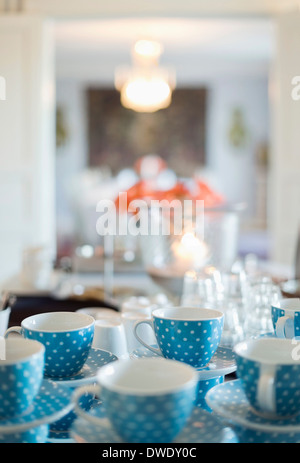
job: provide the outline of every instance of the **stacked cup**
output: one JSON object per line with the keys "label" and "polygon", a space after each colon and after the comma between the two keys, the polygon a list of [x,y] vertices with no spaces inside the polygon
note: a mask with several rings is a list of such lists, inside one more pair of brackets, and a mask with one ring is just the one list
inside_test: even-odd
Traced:
{"label": "stacked cup", "polygon": [[[168,359],[174,360],[188,364],[200,371],[207,366],[218,349],[220,342],[224,324],[224,313],[213,309],[189,307],[168,307],[153,310],[151,320],[143,320],[136,323],[134,327],[134,333],[137,340],[145,347],[155,354]],[[210,377],[210,379],[200,379],[200,372],[199,379],[197,383],[197,391],[196,404],[203,406],[206,393],[212,387],[223,382],[223,376]],[[146,342],[139,331],[142,324],[148,324],[153,330],[158,348],[156,348]]]}
{"label": "stacked cup", "polygon": [[250,339],[235,345],[234,350],[236,355],[237,367],[237,375],[240,379],[245,393],[250,405],[256,412],[264,417],[274,419],[280,419],[294,416],[300,412],[300,363],[296,345],[287,339],[265,338],[259,339]]}
{"label": "stacked cup", "polygon": [[275,420],[297,415],[300,411],[300,359],[298,354],[299,348],[296,336],[300,334],[300,299],[282,299],[271,305],[271,313],[275,336],[255,339],[249,339],[236,345],[234,349],[237,363],[237,374],[241,381],[247,398],[254,411]]}
{"label": "stacked cup", "polygon": [[[182,307],[173,308],[171,307],[154,309],[151,306],[151,318],[148,316],[136,321],[133,327],[134,334],[137,340],[151,351],[159,355],[151,358],[132,358],[120,360],[100,368],[97,378],[97,385],[85,386],[76,390],[74,394],[74,400],[76,413],[100,429],[103,425],[103,420],[96,416],[83,410],[80,406],[80,400],[85,393],[97,394],[103,402],[103,406],[110,426],[125,443],[163,443],[172,442],[185,425],[192,411],[198,400],[198,390],[203,389],[200,385],[198,368],[206,366],[214,355],[219,345],[223,327],[223,313],[210,309],[201,309]],[[139,337],[139,328],[142,324],[153,329],[152,337],[158,345],[159,350]]]}
{"label": "stacked cup", "polygon": [[108,426],[112,428],[125,443],[170,443],[184,427],[193,409],[195,398],[197,379],[197,371],[190,366],[180,362],[155,358],[141,358],[139,359],[121,359],[100,368],[97,377],[97,384],[84,386],[75,390],[73,398],[75,405],[75,410],[77,414],[94,425],[96,430],[104,425],[103,419],[86,412],[79,404],[82,397],[85,393],[95,394],[102,400],[106,415],[109,421]]}
{"label": "stacked cup", "polygon": [[296,416],[300,411],[300,369],[299,344],[296,337],[300,335],[300,299],[296,298],[280,299],[277,304],[273,303],[271,307],[271,314],[275,337],[250,340],[239,344],[234,349],[237,361],[237,374],[241,379],[247,397],[253,409],[265,416],[275,419]]}
{"label": "stacked cup", "polygon": [[295,337],[300,336],[300,298],[291,298],[289,299],[281,299],[277,305],[273,304],[271,310],[272,319],[274,330],[276,337],[281,338],[287,338],[291,339]]}
{"label": "stacked cup", "polygon": [[[0,420],[14,419],[26,413],[30,408],[40,389],[43,378],[45,355],[45,349],[43,345],[36,341],[19,338],[14,338],[5,340],[4,346],[5,352],[2,352],[0,363]],[[36,442],[43,442],[48,433],[48,425],[40,425],[33,429],[23,429],[20,433],[17,441],[21,442],[25,441]],[[1,442],[11,443],[16,442],[16,436],[8,428],[7,432],[1,433],[0,438]]]}
{"label": "stacked cup", "polygon": [[295,335],[300,329],[300,300],[284,299],[277,304],[272,306],[271,310],[275,336],[271,333],[257,338],[249,338],[235,345],[233,349],[236,360],[238,381],[233,381],[224,387],[220,386],[210,391],[208,395],[208,402],[214,410],[230,422],[238,436],[240,442],[288,442],[299,439],[300,393],[300,359],[299,352],[300,346]]}
{"label": "stacked cup", "polygon": [[[43,354],[43,364],[39,363],[38,374],[38,379],[36,373],[26,372],[24,377],[31,376],[34,386],[24,386],[24,390],[29,390],[33,393],[37,394],[38,390],[36,386],[40,386],[43,376],[50,381],[61,380],[59,384],[63,386],[63,380],[78,374],[83,367],[88,357],[93,340],[95,320],[90,315],[73,312],[51,312],[49,313],[42,313],[31,316],[23,320],[20,326],[15,326],[8,329],[5,334],[7,346],[16,346],[19,344],[40,346]],[[0,381],[3,388],[3,404],[10,394],[7,389],[8,381]],[[64,428],[64,422],[70,422],[70,415],[74,413],[71,411],[61,418],[58,424]],[[29,405],[24,396],[19,398],[21,410],[26,409]],[[85,397],[82,402],[87,409],[92,403],[92,397]],[[12,333],[17,333],[22,336],[7,337]],[[1,415],[1,405],[0,407],[0,417]]]}
{"label": "stacked cup", "polygon": [[16,332],[22,335],[24,338],[38,341],[45,346],[45,376],[55,378],[62,378],[74,375],[81,370],[87,359],[93,340],[95,319],[89,315],[72,312],[52,312],[48,313],[43,313],[31,316],[23,320],[20,327],[11,327],[6,332],[6,337],[12,332]]}

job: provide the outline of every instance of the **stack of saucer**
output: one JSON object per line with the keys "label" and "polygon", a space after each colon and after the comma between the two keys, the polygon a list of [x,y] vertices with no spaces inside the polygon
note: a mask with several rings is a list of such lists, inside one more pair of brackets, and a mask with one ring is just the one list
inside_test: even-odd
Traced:
{"label": "stack of saucer", "polygon": [[[87,315],[71,312],[53,312],[34,315],[23,320],[20,327],[11,327],[5,332],[6,342],[5,360],[0,361],[0,442],[46,442],[50,430],[61,431],[68,430],[76,416],[73,411],[74,405],[71,400],[73,390],[80,385],[94,381],[98,368],[117,359],[113,354],[91,348],[94,334],[94,318]],[[86,408],[90,407],[93,398],[87,397],[82,400],[82,405]],[[8,336],[13,332],[18,332],[18,336]]]}
{"label": "stack of saucer", "polygon": [[[115,355],[107,351],[91,347],[88,357],[83,367],[77,374],[70,377],[62,378],[51,378],[52,382],[58,383],[57,385],[69,390],[71,396],[75,389],[82,386],[95,383],[99,368],[118,359]],[[62,418],[51,423],[50,428],[50,436],[58,440],[62,440],[68,438],[67,434],[77,416],[73,408],[69,413],[65,414]],[[99,401],[95,399],[94,395],[86,393],[82,398],[79,405],[85,410],[89,410],[98,404]]]}
{"label": "stack of saucer", "polygon": [[235,345],[234,350],[236,356],[238,380],[225,383],[211,389],[206,396],[207,405],[228,424],[232,427],[241,443],[265,443],[269,442],[278,443],[293,443],[300,442],[300,372],[299,341],[272,337],[264,337],[259,339],[250,339]]}
{"label": "stack of saucer", "polygon": [[[212,309],[206,309],[182,307],[168,307],[153,310],[150,319],[144,319],[135,323],[133,331],[141,346],[132,352],[129,358],[120,360],[99,370],[96,384],[77,389],[73,396],[76,412],[79,417],[72,425],[71,434],[77,442],[92,442],[163,443],[174,442],[191,442],[230,442],[233,434],[227,433],[226,426],[221,425],[217,426],[216,418],[202,408],[201,403],[208,389],[222,381],[225,375],[235,371],[236,365],[229,349],[219,348],[224,318],[223,313]],[[83,410],[79,402],[84,393],[93,393],[100,397],[102,403],[88,412]],[[152,328],[156,346],[146,343],[139,329],[142,324]],[[203,433],[198,430],[203,428]]]}
{"label": "stack of saucer", "polygon": [[[197,370],[181,362],[154,357],[152,358],[138,358],[122,359],[100,368],[97,377],[97,384],[83,387],[76,390],[73,396],[76,411],[79,416],[72,425],[70,435],[79,443],[187,443],[223,443],[236,442],[236,437],[228,427],[218,423],[216,417],[199,407],[195,407],[194,401],[198,378]],[[100,395],[102,402],[87,412],[80,407],[79,400],[85,392],[93,392]]]}
{"label": "stack of saucer", "polygon": [[0,443],[44,443],[48,435],[49,423],[59,419],[73,408],[70,398],[70,392],[60,387],[55,383],[43,378],[44,358],[45,348],[40,342],[19,338],[6,339],[5,348],[5,359],[0,361]]}
{"label": "stack of saucer", "polygon": [[[198,381],[196,405],[210,411],[205,400],[206,393],[213,387],[224,382],[225,375],[233,373],[236,369],[235,359],[231,349],[219,346],[224,324],[224,313],[212,309],[183,307],[173,308],[169,307],[153,310],[151,320],[144,320],[137,322],[134,328],[134,333],[137,339],[143,347],[135,350],[132,355],[138,357],[152,355],[180,361],[192,365],[198,372]],[[139,330],[141,325],[149,324],[154,333],[157,346],[149,345],[142,337]]]}
{"label": "stack of saucer", "polygon": [[[211,411],[206,402],[205,397],[208,391],[213,387],[224,382],[226,376],[235,372],[236,368],[235,356],[232,349],[220,346],[219,347],[209,362],[205,367],[197,368],[199,381],[198,381],[196,403],[197,406],[209,411]],[[131,358],[138,358],[161,357],[144,347],[137,348],[130,355]],[[158,348],[154,344],[152,348]]]}

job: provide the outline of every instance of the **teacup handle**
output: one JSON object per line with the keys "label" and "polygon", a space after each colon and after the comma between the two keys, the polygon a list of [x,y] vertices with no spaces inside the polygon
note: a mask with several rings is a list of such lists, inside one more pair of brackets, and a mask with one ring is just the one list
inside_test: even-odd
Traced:
{"label": "teacup handle", "polygon": [[23,334],[23,330],[21,326],[13,326],[6,330],[5,335],[4,333],[4,338],[7,338],[9,334],[13,332],[16,333],[17,333],[22,336]]}
{"label": "teacup handle", "polygon": [[[283,316],[278,319],[276,323],[276,329],[275,327],[276,336],[279,338],[286,338],[286,325],[289,320],[291,320],[291,318],[287,316]],[[292,337],[294,337],[293,335]]]}
{"label": "teacup handle", "polygon": [[153,332],[154,330],[153,320],[143,320],[136,322],[133,328],[134,334],[137,340],[145,347],[154,353],[160,356],[162,356],[162,354],[160,350],[153,347],[149,345],[144,341],[141,339],[137,332],[137,329],[139,325],[143,324],[147,324],[152,328]]}
{"label": "teacup handle", "polygon": [[104,418],[98,418],[85,411],[80,405],[80,400],[85,394],[100,395],[101,393],[101,387],[96,384],[91,384],[76,388],[72,396],[72,401],[74,404],[74,410],[77,415],[90,422],[97,425],[101,425],[107,427],[107,428],[111,427],[108,420]]}
{"label": "teacup handle", "polygon": [[260,407],[263,410],[272,414],[276,413],[275,400],[275,393],[274,386],[275,372],[273,368],[264,370],[262,373],[258,383],[257,396],[257,400]]}

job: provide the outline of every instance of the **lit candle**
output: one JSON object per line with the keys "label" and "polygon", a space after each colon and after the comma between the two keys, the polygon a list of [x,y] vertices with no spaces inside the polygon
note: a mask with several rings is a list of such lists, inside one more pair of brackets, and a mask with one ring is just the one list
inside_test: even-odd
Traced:
{"label": "lit candle", "polygon": [[208,247],[206,243],[202,240],[196,237],[194,233],[188,232],[183,235],[180,241],[173,244],[172,249],[174,255],[176,259],[176,263],[180,268],[186,270],[195,268],[200,267],[205,263],[208,256]]}

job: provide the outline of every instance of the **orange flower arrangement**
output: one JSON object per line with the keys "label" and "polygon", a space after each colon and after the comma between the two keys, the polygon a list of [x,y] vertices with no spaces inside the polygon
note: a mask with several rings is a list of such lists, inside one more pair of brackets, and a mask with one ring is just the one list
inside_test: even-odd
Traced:
{"label": "orange flower arrangement", "polygon": [[[184,181],[178,180],[176,184],[170,189],[166,190],[157,189],[156,185],[155,178],[141,178],[139,181],[126,191],[127,195],[127,212],[131,202],[135,200],[143,200],[150,203],[150,201],[155,200],[159,201],[164,200],[170,201],[177,200],[183,201],[184,200],[194,200],[192,201],[200,200],[204,201],[204,207],[209,208],[216,207],[224,204],[224,200],[223,196],[216,192],[205,182],[196,178],[192,181],[192,188],[188,187]],[[167,168],[163,160],[158,165],[158,173]],[[142,160],[139,160],[136,165],[136,169],[140,174],[140,169]],[[119,196],[115,202],[117,209],[120,209]]]}

